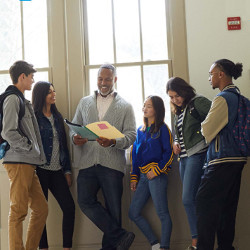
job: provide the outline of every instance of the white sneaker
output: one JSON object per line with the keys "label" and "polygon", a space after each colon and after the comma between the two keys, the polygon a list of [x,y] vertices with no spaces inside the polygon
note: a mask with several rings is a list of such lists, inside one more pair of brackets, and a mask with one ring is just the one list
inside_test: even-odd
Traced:
{"label": "white sneaker", "polygon": [[160,244],[158,243],[152,246],[152,250],[159,250],[160,248]]}
{"label": "white sneaker", "polygon": [[186,250],[196,250],[198,248],[194,246],[189,246]]}

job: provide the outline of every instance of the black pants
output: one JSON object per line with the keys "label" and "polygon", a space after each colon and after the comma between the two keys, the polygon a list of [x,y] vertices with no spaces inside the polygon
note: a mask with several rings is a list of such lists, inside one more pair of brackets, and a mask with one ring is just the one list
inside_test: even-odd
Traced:
{"label": "black pants", "polygon": [[[63,241],[63,248],[72,248],[72,240],[74,228],[75,210],[75,205],[70,191],[62,170],[57,171],[53,171],[47,170],[41,168],[37,168],[37,174],[39,178],[44,194],[48,201],[48,191],[49,189],[57,201],[63,213],[63,221],[62,225]],[[45,226],[39,245],[39,249],[48,248],[48,246],[46,226]]]}
{"label": "black pants", "polygon": [[217,164],[209,167],[205,170],[197,195],[197,218],[198,238],[198,242],[197,246],[198,250],[214,250],[215,236],[217,232],[218,250],[234,250],[233,243],[235,232],[235,221],[240,189],[241,177],[242,170],[244,166],[244,163],[232,163]]}

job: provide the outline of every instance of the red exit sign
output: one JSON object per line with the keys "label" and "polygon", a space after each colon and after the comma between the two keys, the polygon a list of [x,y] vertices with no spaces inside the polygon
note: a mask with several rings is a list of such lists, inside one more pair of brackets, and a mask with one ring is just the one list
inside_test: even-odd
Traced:
{"label": "red exit sign", "polygon": [[239,17],[229,17],[228,16],[227,21],[228,30],[240,30],[241,28],[241,18]]}

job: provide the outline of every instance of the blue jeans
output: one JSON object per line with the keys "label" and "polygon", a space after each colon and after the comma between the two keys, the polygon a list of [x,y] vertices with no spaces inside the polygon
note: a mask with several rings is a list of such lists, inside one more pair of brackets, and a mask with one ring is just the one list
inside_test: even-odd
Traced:
{"label": "blue jeans", "polygon": [[170,239],[172,228],[172,223],[168,208],[167,194],[167,190],[168,176],[164,174],[158,176],[151,180],[147,180],[146,174],[141,173],[139,182],[131,203],[129,211],[129,217],[139,228],[146,237],[150,243],[152,245],[158,242],[158,241],[149,224],[145,218],[141,214],[143,208],[147,202],[150,196],[151,196],[158,215],[160,219],[161,223],[161,240],[160,242],[161,248],[169,248],[170,244]]}
{"label": "blue jeans", "polygon": [[206,152],[202,152],[204,153],[195,154],[189,157],[185,157],[180,159],[180,167],[179,165],[180,176],[183,184],[182,197],[182,201],[187,215],[191,233],[192,237],[196,239],[198,235],[197,231],[197,227],[196,204],[196,196],[200,183],[203,172],[204,161],[206,156]]}
{"label": "blue jeans", "polygon": [[[121,228],[121,201],[123,190],[123,173],[100,165],[95,165],[86,169],[80,170],[78,176],[77,180],[78,200],[79,205],[83,213],[104,233],[102,243],[102,250],[111,250],[116,249],[117,245],[126,232],[125,230]],[[97,199],[97,192],[101,189],[104,197],[105,203],[105,208]]]}

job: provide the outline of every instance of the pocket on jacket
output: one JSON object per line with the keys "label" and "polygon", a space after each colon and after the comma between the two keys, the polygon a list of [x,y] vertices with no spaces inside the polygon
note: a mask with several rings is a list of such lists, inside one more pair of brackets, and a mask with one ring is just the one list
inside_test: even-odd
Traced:
{"label": "pocket on jacket", "polygon": [[32,149],[31,147],[31,150],[26,150],[22,148],[14,149],[12,147],[9,151],[11,152],[9,153],[17,154],[23,157],[27,156],[28,157],[36,157],[40,156],[41,152],[39,147],[36,144],[35,146],[31,140]]}

